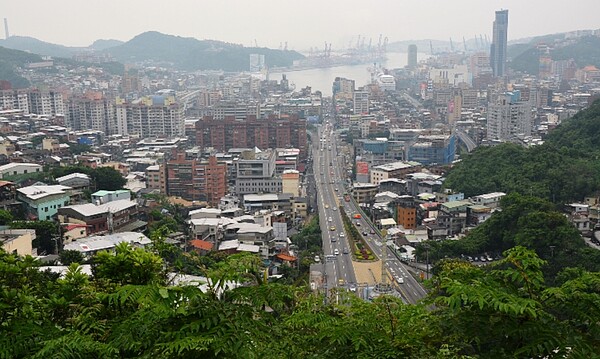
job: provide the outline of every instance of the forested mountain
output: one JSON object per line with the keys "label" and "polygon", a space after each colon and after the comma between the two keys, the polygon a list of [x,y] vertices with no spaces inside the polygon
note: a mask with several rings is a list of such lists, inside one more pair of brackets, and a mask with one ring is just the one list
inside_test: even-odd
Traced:
{"label": "forested mountain", "polygon": [[[80,265],[72,264],[64,277],[37,269],[39,264],[30,257],[20,258],[0,250],[0,358],[359,358],[529,358],[554,357],[595,358],[600,351],[599,327],[600,309],[600,274],[571,270],[559,285],[551,287],[544,283],[542,269],[545,262],[521,246],[505,252],[505,258],[487,267],[478,267],[464,261],[448,260],[440,264],[430,285],[431,295],[423,304],[407,305],[397,298],[385,295],[368,303],[345,291],[334,292],[327,298],[310,292],[307,285],[299,287],[264,281],[259,256],[246,254],[200,257],[176,252],[174,246],[167,250],[154,239],[154,246],[148,251],[119,245],[114,253],[102,252],[93,257],[90,276],[83,273]],[[179,286],[170,284],[165,268],[170,268],[175,259],[187,261],[190,267],[206,276],[204,292],[197,285]],[[244,283],[236,288],[226,289],[226,283]]]}
{"label": "forested mountain", "polygon": [[0,39],[0,46],[4,47],[28,52],[34,54],[45,56],[60,57],[69,58],[74,54],[76,50],[81,50],[81,48],[71,48],[66,46],[45,42],[32,37],[20,36],[12,36],[7,39]]}
{"label": "forested mountain", "polygon": [[[574,43],[555,49],[550,52],[550,56],[552,60],[565,60],[574,59],[579,68],[589,65],[600,67],[600,38],[595,36],[588,36],[577,39]],[[519,44],[513,45],[508,48],[509,57],[511,58],[509,65],[513,70],[525,72],[534,75],[539,74],[539,62],[540,52],[536,46],[539,40],[535,40],[527,45]]]}
{"label": "forested mountain", "polygon": [[111,39],[100,39],[95,41],[88,47],[95,50],[104,50],[113,47],[118,46],[124,43],[123,41]]}
{"label": "forested mountain", "polygon": [[600,101],[596,101],[592,106],[564,122],[551,132],[543,145],[526,148],[509,143],[491,147],[481,147],[463,157],[461,162],[452,168],[447,177],[444,186],[464,193],[468,196],[497,191],[509,193],[513,192],[541,197],[556,203],[564,203],[570,201],[581,201],[584,197],[600,189],[600,163],[597,159],[600,152]]}
{"label": "forested mountain", "polygon": [[17,50],[10,49],[0,46],[0,80],[5,80],[10,82],[13,88],[25,88],[29,86],[29,81],[16,73],[15,69],[18,67],[23,67],[28,63],[41,61],[41,57],[38,55],[32,54]]}
{"label": "forested mountain", "polygon": [[266,65],[280,67],[291,66],[295,60],[305,57],[296,51],[286,51],[263,48],[244,47],[240,45],[211,40],[201,40],[164,34],[152,31],[143,33],[124,43],[117,40],[98,40],[89,47],[70,47],[48,43],[31,37],[12,36],[4,40],[0,40],[0,46],[25,51],[36,54],[70,59],[75,54],[84,50],[104,51],[114,56],[116,60],[123,63],[142,62],[167,65],[184,70],[208,70],[247,71],[249,67],[249,54],[264,54]]}
{"label": "forested mountain", "polygon": [[135,37],[124,44],[105,50],[118,60],[125,63],[132,62],[150,62],[168,64],[180,69],[189,70],[200,70],[204,69],[232,71],[247,71],[249,67],[249,55],[255,53],[265,55],[265,61],[268,66],[291,66],[293,61],[304,57],[296,51],[284,51],[265,48],[249,48],[239,45],[210,40],[198,40],[194,38],[187,38],[163,34],[158,32],[146,32]]}

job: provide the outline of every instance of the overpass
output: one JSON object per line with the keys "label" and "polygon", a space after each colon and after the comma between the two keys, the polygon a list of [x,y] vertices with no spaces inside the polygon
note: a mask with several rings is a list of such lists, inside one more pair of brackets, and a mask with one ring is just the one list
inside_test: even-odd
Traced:
{"label": "overpass", "polygon": [[466,145],[468,153],[469,152],[470,152],[477,147],[477,145],[473,139],[467,134],[464,131],[457,129],[454,130],[455,133],[461,141],[462,142]]}

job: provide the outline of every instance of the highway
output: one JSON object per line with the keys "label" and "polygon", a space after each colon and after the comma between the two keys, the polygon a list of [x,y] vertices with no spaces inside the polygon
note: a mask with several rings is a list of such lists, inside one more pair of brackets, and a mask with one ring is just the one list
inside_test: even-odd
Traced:
{"label": "highway", "polygon": [[[314,175],[318,191],[317,199],[321,229],[323,234],[323,246],[325,264],[327,288],[335,286],[352,287],[356,282],[351,253],[343,253],[353,251],[349,245],[347,236],[344,232],[341,215],[337,207],[342,206],[347,214],[352,218],[352,214],[361,214],[361,219],[350,219],[378,258],[382,258],[383,239],[373,225],[360,210],[354,201],[346,202],[343,197],[344,192],[350,193],[345,182],[346,175],[345,170],[342,166],[342,161],[338,154],[337,144],[339,140],[335,136],[331,125],[327,123],[319,128],[318,137],[313,140]],[[427,294],[423,287],[408,271],[407,267],[394,256],[391,251],[387,251],[386,271],[393,280],[396,288],[407,303],[415,303]],[[333,254],[337,248],[339,255]],[[381,278],[374,278],[379,282]]]}
{"label": "highway", "polygon": [[462,131],[458,129],[455,129],[455,133],[459,138],[466,146],[467,147],[467,151],[470,152],[477,147],[477,145],[469,135]]}
{"label": "highway", "polygon": [[339,168],[333,163],[337,163],[337,159],[333,158],[335,152],[336,144],[331,141],[331,128],[328,124],[319,128],[318,137],[313,140],[313,161],[315,181],[318,191],[317,197],[320,226],[322,231],[325,272],[327,289],[336,287],[355,288],[356,280],[348,241],[344,231],[342,219],[338,209],[339,201],[336,195],[335,184],[339,182],[340,178]]}

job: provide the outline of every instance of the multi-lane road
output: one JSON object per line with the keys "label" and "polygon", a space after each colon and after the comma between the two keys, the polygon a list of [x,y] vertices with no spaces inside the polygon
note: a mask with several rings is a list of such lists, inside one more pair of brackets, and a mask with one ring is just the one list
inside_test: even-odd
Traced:
{"label": "multi-lane road", "polygon": [[346,287],[355,285],[356,281],[348,240],[344,232],[342,219],[338,209],[339,203],[336,193],[336,187],[339,193],[340,188],[334,186],[340,179],[339,168],[332,163],[337,160],[331,157],[336,144],[331,141],[331,129],[328,125],[319,127],[318,137],[313,140],[313,158],[315,182],[317,186],[317,199],[320,224],[323,235],[323,246],[326,283],[328,289],[338,286]]}
{"label": "multi-lane road", "polygon": [[[317,191],[318,210],[321,228],[323,235],[323,246],[326,281],[328,289],[337,286],[353,289],[356,285],[356,278],[352,261],[352,251],[345,233],[339,206],[352,218],[352,214],[361,214],[361,218],[352,220],[353,224],[363,236],[377,257],[382,259],[382,254],[385,243],[373,225],[360,210],[354,201],[345,201],[343,195],[346,190],[346,175],[345,170],[342,166],[342,160],[338,156],[337,139],[330,123],[326,123],[319,127],[317,138],[313,138],[313,158],[314,174]],[[405,265],[387,250],[386,270],[404,300],[409,303],[415,303],[426,295],[424,288],[408,271]]]}

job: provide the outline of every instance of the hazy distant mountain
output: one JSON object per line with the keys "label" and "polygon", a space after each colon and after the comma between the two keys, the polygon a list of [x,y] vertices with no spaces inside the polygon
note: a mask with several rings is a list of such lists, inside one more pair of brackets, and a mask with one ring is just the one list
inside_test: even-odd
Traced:
{"label": "hazy distant mountain", "polygon": [[122,41],[113,39],[99,39],[89,46],[89,48],[99,51],[107,49],[113,47],[121,45],[125,42]]}
{"label": "hazy distant mountain", "polygon": [[305,57],[296,51],[284,51],[265,48],[254,48],[212,40],[202,40],[162,34],[157,32],[145,32],[124,43],[117,40],[98,40],[88,47],[69,47],[45,42],[31,37],[13,36],[5,40],[0,40],[0,46],[46,56],[70,58],[76,53],[85,50],[104,51],[114,56],[117,60],[125,63],[136,62],[143,62],[170,65],[180,69],[191,70],[212,69],[230,71],[243,71],[249,69],[249,55],[253,53],[265,55],[265,62],[269,67],[291,66],[294,60]]}
{"label": "hazy distant mountain", "polygon": [[31,54],[23,51],[5,48],[6,47],[0,47],[0,80],[5,80],[10,82],[13,88],[25,88],[29,86],[29,81],[26,79],[20,76],[15,72],[15,67],[24,67],[27,63],[38,62],[42,60],[39,55]]}
{"label": "hazy distant mountain", "polygon": [[0,45],[7,48],[19,50],[41,55],[46,55],[56,57],[71,57],[76,50],[80,48],[70,48],[62,45],[52,44],[31,37],[17,36],[12,36],[7,39],[0,40]]}
{"label": "hazy distant mountain", "polygon": [[[578,37],[574,42],[562,47],[556,48],[549,53],[552,60],[566,60],[573,59],[579,68],[589,65],[600,67],[600,38],[595,36]],[[534,75],[539,74],[539,63],[540,53],[535,45],[541,43],[545,43],[550,45],[556,40],[565,39],[558,36],[562,34],[557,34],[534,38],[528,45],[521,44],[509,46],[508,51],[509,57],[513,56],[508,66],[515,70],[525,72]],[[514,48],[518,45],[518,49]]]}
{"label": "hazy distant mountain", "polygon": [[164,34],[152,31],[143,33],[121,45],[106,49],[116,60],[126,63],[137,62],[149,62],[159,64],[167,64],[183,70],[198,70],[207,69],[231,71],[243,71],[249,69],[249,55],[253,53],[265,55],[265,61],[268,66],[291,66],[294,60],[305,57],[296,51],[284,51],[265,48],[254,48],[212,40],[201,40]]}

